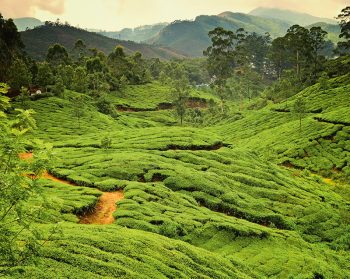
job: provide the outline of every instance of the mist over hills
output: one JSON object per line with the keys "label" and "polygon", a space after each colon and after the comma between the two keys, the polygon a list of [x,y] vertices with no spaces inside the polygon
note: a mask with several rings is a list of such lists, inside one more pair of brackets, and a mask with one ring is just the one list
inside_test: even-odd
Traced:
{"label": "mist over hills", "polygon": [[105,31],[104,31],[97,32],[105,36],[117,39],[124,40],[129,40],[137,42],[147,41],[149,39],[155,36],[163,29],[169,24],[167,23],[158,23],[156,24],[150,25],[146,25],[134,28],[125,28],[119,31],[111,31],[113,32]]}
{"label": "mist over hills", "polygon": [[302,13],[290,10],[281,9],[273,8],[258,7],[250,12],[249,14],[251,15],[258,16],[266,18],[278,19],[289,22],[289,23],[294,24],[298,24],[304,26],[310,25],[315,23],[322,22],[330,24],[337,24],[337,21],[333,19],[317,17],[306,13]]}
{"label": "mist over hills", "polygon": [[16,24],[18,31],[24,31],[27,29],[32,29],[35,27],[43,25],[44,23],[38,19],[31,17],[22,17],[24,18],[20,18],[14,19],[14,23]]}
{"label": "mist over hills", "polygon": [[[158,58],[167,59],[175,57],[187,56],[192,57],[200,57],[205,49],[209,46],[210,40],[207,33],[217,27],[221,27],[231,30],[236,30],[242,28],[249,32],[254,32],[260,34],[264,34],[267,32],[274,38],[284,35],[289,27],[294,24],[302,25],[307,27],[320,26],[329,33],[327,38],[333,42],[338,42],[340,30],[334,19],[322,18],[307,14],[289,10],[283,10],[272,8],[264,8],[260,7],[255,9],[248,14],[227,11],[217,15],[199,15],[193,20],[177,20],[171,23],[160,23],[132,28],[125,28],[119,31],[114,31],[88,30],[96,33],[84,33],[79,29],[81,34],[91,47],[96,47],[106,52],[110,51],[117,44],[123,45],[126,49],[131,51],[140,50],[145,56],[149,56],[153,55]],[[48,34],[49,39],[45,39],[38,45],[38,37],[44,37],[36,33],[38,31],[23,33],[24,40],[28,45],[28,52],[38,58],[43,55],[41,48],[46,48],[51,43],[59,42],[70,47],[73,41],[78,39],[79,32],[73,32],[71,28],[68,35],[62,35],[63,30],[54,30],[53,34]],[[20,31],[32,28],[43,24],[41,21],[34,18],[18,18],[15,22]],[[97,33],[109,38],[114,40],[104,39],[97,37]],[[143,43],[142,46],[131,43],[132,42]]]}

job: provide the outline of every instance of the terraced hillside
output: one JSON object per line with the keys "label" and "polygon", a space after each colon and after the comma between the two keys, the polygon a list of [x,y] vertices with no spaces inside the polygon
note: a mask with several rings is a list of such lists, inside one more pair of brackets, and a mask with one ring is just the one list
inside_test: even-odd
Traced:
{"label": "terraced hillside", "polygon": [[[326,89],[317,84],[299,93],[305,99],[307,111],[303,116],[301,130],[298,116],[293,113],[293,105],[298,95],[281,104],[271,105],[259,110],[241,110],[231,103],[231,110],[226,118],[218,119],[210,113],[209,103],[217,99],[208,92],[194,91],[190,95],[202,104],[194,107],[204,115],[204,123],[195,126],[188,122],[183,126],[179,126],[169,99],[169,88],[155,84],[127,88],[124,92],[111,93],[109,97],[114,103],[119,116],[116,120],[99,112],[90,104],[78,124],[74,114],[75,103],[69,98],[80,93],[67,91],[65,99],[50,97],[29,102],[35,111],[38,128],[34,135],[54,145],[55,165],[48,169],[51,175],[62,180],[57,182],[43,178],[39,180],[42,198],[32,198],[27,208],[42,206],[42,214],[37,218],[36,225],[43,233],[43,240],[50,234],[50,229],[58,223],[64,234],[55,234],[42,248],[36,267],[28,266],[15,269],[10,277],[16,278],[116,278],[350,278],[350,233],[349,156],[350,152],[349,109],[349,75],[329,81]],[[79,224],[80,218],[88,212],[94,212],[103,192],[123,191],[124,198],[117,202],[117,210],[113,213],[114,223],[107,225],[91,225]],[[100,143],[105,136],[112,140],[107,150]]]}

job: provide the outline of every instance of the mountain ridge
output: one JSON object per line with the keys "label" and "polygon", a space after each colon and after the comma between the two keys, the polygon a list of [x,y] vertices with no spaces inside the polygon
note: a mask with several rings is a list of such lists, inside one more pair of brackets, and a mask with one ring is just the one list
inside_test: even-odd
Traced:
{"label": "mountain ridge", "polygon": [[249,15],[259,16],[261,17],[278,19],[289,22],[292,24],[297,24],[305,26],[320,22],[324,22],[330,24],[337,24],[337,21],[332,19],[327,18],[323,18],[314,16],[307,13],[302,13],[295,11],[287,9],[270,8],[264,7],[258,7],[250,12]]}
{"label": "mountain ridge", "polygon": [[106,54],[110,54],[117,45],[123,46],[128,54],[138,51],[142,53],[145,58],[158,58],[167,60],[173,58],[184,58],[184,55],[166,47],[153,46],[142,43],[142,44],[130,41],[125,41],[113,39],[102,35],[73,27],[72,26],[62,25],[57,26],[53,25],[45,25],[33,29],[22,32],[21,33],[22,40],[26,47],[25,50],[33,58],[41,60],[45,59],[48,47],[56,43],[60,44],[67,48],[68,51],[73,49],[75,42],[80,39],[84,41],[88,48],[96,48],[102,51]]}

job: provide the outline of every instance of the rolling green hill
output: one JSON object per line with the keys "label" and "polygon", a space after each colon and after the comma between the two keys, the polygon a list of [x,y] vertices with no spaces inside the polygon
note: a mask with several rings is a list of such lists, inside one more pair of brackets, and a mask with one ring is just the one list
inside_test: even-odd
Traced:
{"label": "rolling green hill", "polygon": [[291,25],[280,20],[272,19],[266,19],[259,17],[238,13],[225,12],[217,16],[199,16],[193,21],[176,21],[170,24],[160,31],[158,35],[148,41],[149,43],[153,43],[155,45],[161,45],[170,47],[191,56],[202,56],[203,51],[209,46],[210,40],[207,33],[219,26],[231,30],[236,30],[243,27],[246,31],[264,34],[268,32],[274,37],[283,36]]}
{"label": "rolling green hill", "polygon": [[[291,14],[289,17],[285,16],[278,17],[266,16],[263,12],[260,16],[257,9],[256,13],[249,14],[226,12],[220,14],[216,16],[199,16],[193,21],[176,21],[162,28],[157,35],[147,41],[155,45],[167,46],[193,57],[202,56],[203,51],[209,46],[210,40],[207,33],[217,27],[222,27],[226,29],[235,31],[239,28],[243,28],[249,32],[254,32],[261,34],[270,33],[271,37],[275,38],[280,36],[284,36],[289,27],[294,24],[320,26],[329,33],[328,39],[334,42],[338,42],[340,31],[338,26],[334,20],[323,19],[287,11]],[[294,18],[294,21],[289,21],[288,18]],[[277,13],[274,9],[273,11]]]}
{"label": "rolling green hill", "polygon": [[101,31],[100,34],[111,38],[130,41],[141,42],[145,41],[153,37],[159,33],[162,29],[168,25],[168,23],[159,23],[157,24],[141,26],[136,28],[125,28],[119,31],[113,32]]}
{"label": "rolling green hill", "polygon": [[263,17],[263,18],[278,19],[289,22],[291,25],[296,24],[303,26],[310,25],[315,23],[322,22],[330,24],[337,24],[337,21],[333,19],[316,17],[309,14],[297,12],[296,11],[281,9],[260,7],[255,9],[249,13],[251,15]]}
{"label": "rolling green hill", "polygon": [[113,39],[98,34],[73,27],[64,25],[56,26],[50,26],[46,25],[34,29],[21,32],[22,39],[26,47],[25,50],[31,56],[36,59],[43,60],[46,56],[48,47],[56,43],[58,43],[66,47],[68,51],[73,49],[75,43],[78,39],[82,39],[89,48],[96,48],[108,54],[118,45],[122,45],[125,49],[126,53],[129,53],[139,51],[146,57],[151,58],[157,57],[163,59],[178,58],[182,58],[185,56],[173,50],[166,47],[151,46],[146,44],[141,44],[129,41],[125,41]]}
{"label": "rolling green hill", "polygon": [[[30,266],[14,269],[10,278],[78,278],[82,276],[89,278],[287,278],[349,278],[350,218],[349,214],[350,204],[349,186],[350,180],[349,75],[327,81],[327,89],[322,89],[319,84],[307,88],[282,104],[270,104],[259,110],[248,109],[251,104],[247,103],[243,111],[233,102],[229,103],[230,110],[224,119],[217,119],[203,105],[200,109],[205,119],[203,126],[197,127],[187,121],[185,126],[179,126],[171,108],[159,109],[159,105],[169,101],[169,88],[156,83],[128,87],[122,92],[114,92],[108,97],[116,104],[145,110],[120,111],[117,120],[98,112],[92,103],[88,103],[79,125],[74,116],[74,102],[71,98],[82,93],[67,91],[64,99],[49,97],[30,102],[29,106],[34,109],[38,128],[33,135],[53,144],[56,161],[49,171],[56,177],[75,183],[77,186],[40,179],[39,186],[45,201],[35,225],[46,236],[58,221],[64,234],[57,235],[42,248],[36,267]],[[95,206],[101,191],[111,191],[122,189],[125,196],[114,213],[115,221],[112,225],[79,225],[79,213]],[[291,111],[297,96],[304,96],[307,111],[302,118],[302,129],[299,128],[299,118]],[[190,95],[204,100],[217,99],[209,92],[194,90]],[[109,150],[101,149],[101,140],[105,135],[113,139]],[[27,206],[32,209],[40,205],[40,199],[33,198]]]}

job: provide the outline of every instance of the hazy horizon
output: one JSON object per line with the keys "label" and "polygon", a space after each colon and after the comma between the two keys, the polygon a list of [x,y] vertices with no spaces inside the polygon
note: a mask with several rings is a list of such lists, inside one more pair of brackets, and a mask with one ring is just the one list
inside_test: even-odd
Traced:
{"label": "hazy horizon", "polygon": [[6,18],[34,17],[43,21],[48,20],[54,21],[58,18],[63,22],[67,21],[74,26],[79,26],[83,28],[91,28],[111,31],[118,30],[128,27],[133,28],[143,25],[153,24],[163,22],[171,22],[178,19],[184,20],[189,19],[193,19],[197,16],[203,14],[212,15],[227,11],[247,13],[256,8],[261,7],[267,7],[294,10],[299,12],[306,13],[319,17],[334,18],[345,6],[350,4],[350,0],[326,0],[319,6],[319,1],[315,0],[300,1],[298,0],[282,0],[278,1],[270,0],[265,1],[257,0],[250,0],[246,1],[240,0],[218,0],[214,1],[204,0],[191,0],[191,2],[183,0],[172,1],[154,0],[147,0],[143,1],[135,0],[38,0],[0,0],[0,11]]}

